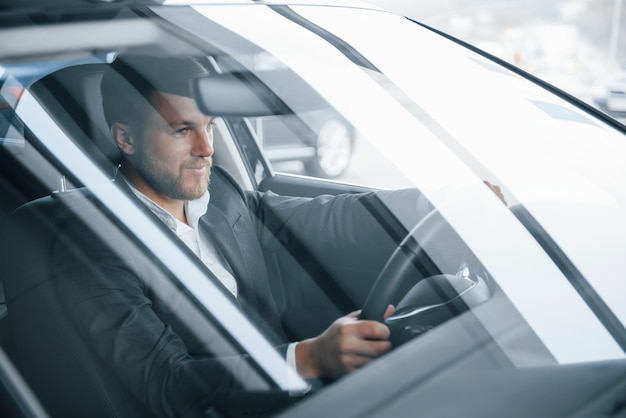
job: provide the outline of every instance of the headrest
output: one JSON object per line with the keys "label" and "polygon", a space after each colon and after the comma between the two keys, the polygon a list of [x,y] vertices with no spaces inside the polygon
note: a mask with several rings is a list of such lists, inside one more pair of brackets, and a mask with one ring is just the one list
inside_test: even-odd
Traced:
{"label": "headrest", "polygon": [[104,63],[84,64],[64,68],[56,71],[35,82],[30,88],[30,92],[41,104],[62,129],[86,152],[99,163],[102,167],[107,169],[118,165],[120,161],[119,151],[109,132],[102,108],[102,97],[100,91],[100,82],[103,74],[108,65]]}

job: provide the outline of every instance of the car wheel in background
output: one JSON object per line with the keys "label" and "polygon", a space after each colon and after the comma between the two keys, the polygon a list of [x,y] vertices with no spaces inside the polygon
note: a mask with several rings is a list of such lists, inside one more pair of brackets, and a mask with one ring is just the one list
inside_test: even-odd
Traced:
{"label": "car wheel in background", "polygon": [[305,171],[310,175],[327,178],[334,178],[343,174],[349,165],[352,156],[354,141],[352,129],[343,122],[336,119],[331,119],[323,124],[319,131],[316,141],[316,149],[315,156],[311,159],[305,162]]}

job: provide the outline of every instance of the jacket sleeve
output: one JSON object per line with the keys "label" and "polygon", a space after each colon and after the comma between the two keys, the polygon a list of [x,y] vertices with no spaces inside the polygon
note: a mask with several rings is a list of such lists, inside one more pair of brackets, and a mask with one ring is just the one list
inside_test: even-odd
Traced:
{"label": "jacket sleeve", "polygon": [[340,250],[340,254],[346,255],[345,251],[355,251],[362,254],[371,250],[375,252],[380,249],[367,244],[375,242],[383,236],[390,236],[395,242],[405,237],[401,231],[398,235],[389,230],[392,223],[397,224],[406,233],[433,209],[428,202],[415,188],[389,191],[376,191],[363,193],[332,195],[324,195],[313,198],[287,197],[277,195],[271,192],[262,193],[256,192],[249,192],[249,204],[259,220],[261,239],[266,243],[270,238],[267,233],[278,235],[286,228],[302,240],[306,240],[311,248],[316,248],[315,253],[332,252],[321,250],[330,246],[329,250]]}
{"label": "jacket sleeve", "polygon": [[[248,192],[248,203],[257,220],[257,233],[264,250],[279,253],[287,251],[322,287],[326,284],[330,285],[326,294],[335,294],[344,289],[347,297],[335,298],[334,302],[344,314],[361,307],[367,291],[375,281],[379,273],[399,243],[413,226],[431,211],[432,207],[416,189],[392,191],[377,191],[365,193],[320,196],[315,198],[286,197],[270,193]],[[355,279],[361,285],[354,286]],[[358,288],[358,294],[353,291]]]}

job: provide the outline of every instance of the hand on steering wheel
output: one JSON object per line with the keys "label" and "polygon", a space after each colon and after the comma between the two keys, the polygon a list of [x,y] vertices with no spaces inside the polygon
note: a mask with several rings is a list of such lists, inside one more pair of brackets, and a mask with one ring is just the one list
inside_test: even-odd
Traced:
{"label": "hand on steering wheel", "polygon": [[[468,309],[469,305],[475,306],[489,298],[490,294],[487,284],[481,277],[473,276],[467,265],[467,256],[469,251],[459,236],[452,229],[437,210],[433,210],[410,231],[398,246],[379,275],[367,297],[359,318],[384,322],[391,328],[393,334],[404,333],[405,337],[393,339],[403,342],[412,336],[419,335],[435,326]],[[433,248],[437,248],[438,258],[444,257],[446,266],[455,266],[454,274],[443,274],[438,266],[428,254]],[[396,305],[396,312],[390,318],[384,318],[384,313],[390,303]]]}

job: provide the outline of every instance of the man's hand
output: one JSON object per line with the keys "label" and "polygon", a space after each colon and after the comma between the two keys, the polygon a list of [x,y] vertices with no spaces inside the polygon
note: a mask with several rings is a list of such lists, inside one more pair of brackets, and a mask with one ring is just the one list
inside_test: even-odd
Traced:
{"label": "man's hand", "polygon": [[[327,330],[317,337],[301,341],[296,347],[296,363],[299,374],[305,378],[313,378],[336,379],[357,369],[367,364],[391,349],[390,332],[387,326],[377,321],[365,320],[358,320],[359,310],[335,321]],[[393,314],[395,308],[390,305],[385,313],[385,318]]]}
{"label": "man's hand", "polygon": [[506,206],[508,206],[501,189],[500,187],[496,185],[492,185],[489,181],[483,180],[484,184],[487,185]]}

